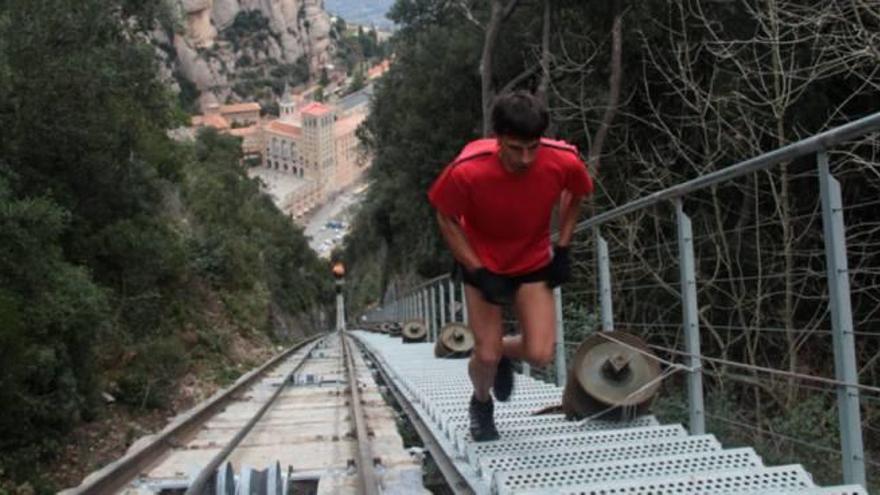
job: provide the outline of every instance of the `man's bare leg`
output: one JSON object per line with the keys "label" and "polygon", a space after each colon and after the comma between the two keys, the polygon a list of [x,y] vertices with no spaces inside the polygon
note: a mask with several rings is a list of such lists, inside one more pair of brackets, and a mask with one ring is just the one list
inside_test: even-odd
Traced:
{"label": "man's bare leg", "polygon": [[490,390],[494,382],[497,365],[502,355],[502,312],[501,307],[488,303],[483,297],[478,289],[466,284],[464,286],[470,327],[474,333],[475,343],[474,349],[469,362],[469,373],[474,389],[474,395],[478,401],[485,402],[490,399]]}
{"label": "man's bare leg", "polygon": [[523,360],[536,367],[542,367],[549,363],[553,357],[555,341],[555,303],[552,291],[544,281],[521,285],[515,297],[514,306],[522,331],[520,335],[503,337],[503,354],[512,359]]}

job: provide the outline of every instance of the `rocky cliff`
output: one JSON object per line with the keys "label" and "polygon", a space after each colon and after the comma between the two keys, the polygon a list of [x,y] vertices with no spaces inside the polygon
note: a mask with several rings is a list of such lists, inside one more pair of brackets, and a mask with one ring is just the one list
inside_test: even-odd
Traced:
{"label": "rocky cliff", "polygon": [[285,83],[295,85],[302,82],[332,60],[334,49],[330,34],[331,22],[321,0],[175,0],[176,19],[173,25],[154,32],[154,42],[161,48],[165,63],[165,75],[203,108],[210,103],[246,99],[273,100],[272,93],[277,94]]}

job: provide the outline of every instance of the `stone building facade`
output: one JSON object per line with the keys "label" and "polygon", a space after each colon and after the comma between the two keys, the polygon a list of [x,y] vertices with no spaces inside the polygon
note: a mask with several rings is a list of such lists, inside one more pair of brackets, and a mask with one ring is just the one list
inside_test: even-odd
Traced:
{"label": "stone building facade", "polygon": [[356,129],[367,116],[370,88],[331,103],[307,102],[286,90],[279,103],[279,118],[267,121],[260,119],[260,106],[256,102],[212,107],[205,115],[193,118],[193,126],[210,126],[222,131],[242,138],[242,145],[246,161],[250,165],[260,164],[249,169],[250,176],[259,176],[279,207],[293,218],[300,219],[339,192],[360,179],[367,163],[356,136]]}

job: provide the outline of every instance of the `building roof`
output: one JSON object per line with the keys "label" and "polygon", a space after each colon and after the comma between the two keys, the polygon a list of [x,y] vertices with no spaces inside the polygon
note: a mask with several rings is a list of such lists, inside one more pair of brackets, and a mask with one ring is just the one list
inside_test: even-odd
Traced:
{"label": "building roof", "polygon": [[229,121],[221,115],[215,114],[208,114],[206,115],[194,116],[191,121],[193,126],[198,127],[208,126],[220,130],[230,129]]}
{"label": "building roof", "polygon": [[278,120],[275,120],[270,122],[266,125],[266,129],[269,131],[293,137],[297,137],[301,135],[302,131],[300,127],[293,124],[289,123],[282,122]]}
{"label": "building roof", "polygon": [[234,104],[224,105],[220,107],[220,112],[225,114],[228,113],[232,113],[251,112],[255,111],[259,112],[261,108],[260,104],[256,102],[247,102],[245,103],[238,103]]}
{"label": "building roof", "polygon": [[385,59],[380,63],[372,67],[368,70],[367,75],[368,79],[374,79],[384,74],[390,67],[390,63],[391,63],[389,59]]}
{"label": "building roof", "polygon": [[254,134],[258,131],[258,125],[252,125],[246,127],[238,128],[234,128],[230,129],[229,134],[239,137],[245,137],[250,136]]}
{"label": "building roof", "polygon": [[373,91],[372,83],[364,88],[360,90],[345,96],[339,100],[338,105],[344,111],[348,111],[359,106],[368,104]]}
{"label": "building roof", "polygon": [[301,113],[315,116],[319,116],[331,112],[331,108],[319,102],[312,102],[302,108]]}

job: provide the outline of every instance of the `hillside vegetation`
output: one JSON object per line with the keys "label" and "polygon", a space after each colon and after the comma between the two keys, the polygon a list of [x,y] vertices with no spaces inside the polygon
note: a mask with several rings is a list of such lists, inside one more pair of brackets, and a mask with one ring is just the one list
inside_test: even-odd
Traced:
{"label": "hillside vegetation", "polygon": [[320,310],[332,293],[324,264],[309,249],[300,229],[278,210],[241,168],[239,141],[210,132],[201,133],[195,143],[175,143],[165,133],[185,121],[168,89],[159,82],[154,50],[143,39],[161,12],[158,2],[84,0],[75,2],[11,0],[0,4],[0,246],[0,481],[0,493],[28,479],[37,492],[53,492],[59,488],[45,482],[45,463],[52,461],[67,433],[78,424],[102,416],[101,393],[106,392],[133,409],[164,407],[181,376],[196,365],[211,369],[221,383],[241,373],[229,344],[239,338],[281,343],[314,331]]}

